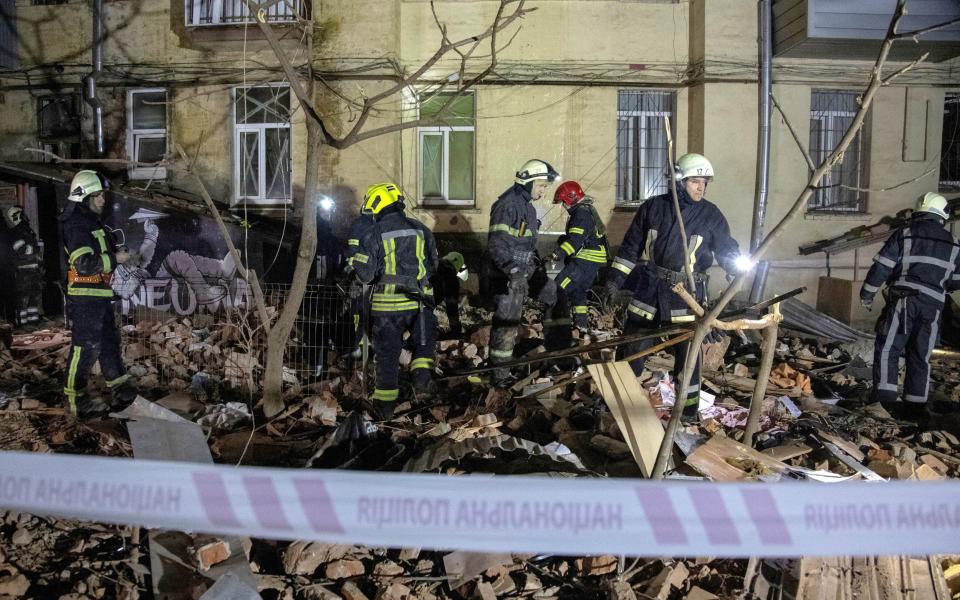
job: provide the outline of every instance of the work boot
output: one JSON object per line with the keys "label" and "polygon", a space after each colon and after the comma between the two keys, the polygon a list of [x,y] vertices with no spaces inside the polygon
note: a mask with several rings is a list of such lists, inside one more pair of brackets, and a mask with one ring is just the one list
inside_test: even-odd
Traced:
{"label": "work boot", "polygon": [[396,406],[396,401],[383,401],[374,399],[370,401],[372,415],[375,419],[383,421],[390,420],[393,416]]}
{"label": "work boot", "polygon": [[133,403],[138,394],[138,390],[135,384],[129,379],[111,390],[111,395],[110,410],[113,412],[119,412],[125,409]]}
{"label": "work boot", "polygon": [[413,383],[413,389],[414,393],[419,400],[427,399],[437,393],[437,384],[431,379],[427,378],[422,380],[415,380]]}
{"label": "work boot", "polygon": [[499,368],[492,371],[491,385],[496,388],[509,389],[515,384],[517,380],[513,375],[509,368]]}
{"label": "work boot", "polygon": [[698,409],[699,403],[698,400],[692,403],[684,405],[681,417],[682,422],[696,423],[698,419],[699,413]]}
{"label": "work boot", "polygon": [[72,405],[67,400],[67,412],[81,420],[87,420],[105,416],[110,412],[110,407],[99,398],[90,398],[86,393],[77,395],[75,401]]}
{"label": "work boot", "polygon": [[925,425],[926,417],[926,410],[927,406],[925,402],[912,402],[906,401],[900,403],[899,415],[896,415],[899,419],[915,423],[921,426]]}

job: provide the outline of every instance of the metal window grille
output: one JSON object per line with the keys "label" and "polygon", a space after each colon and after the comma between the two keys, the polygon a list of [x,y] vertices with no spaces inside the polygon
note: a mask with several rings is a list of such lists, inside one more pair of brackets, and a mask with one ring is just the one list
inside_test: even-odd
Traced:
{"label": "metal window grille", "polygon": [[[250,16],[246,3],[242,0],[185,0],[185,20],[187,26],[207,26],[249,24],[255,24],[254,19]],[[281,0],[270,5],[266,10],[267,21],[273,23],[293,23],[300,19],[306,19],[309,3],[305,0]]]}
{"label": "metal window grille", "polygon": [[291,146],[290,117],[290,87],[284,84],[234,89],[234,149],[235,171],[234,189],[237,200],[266,205],[288,204],[292,197],[292,187],[290,150]]}
{"label": "metal window grille", "polygon": [[955,191],[960,190],[960,93],[948,93],[945,95],[940,167],[940,188],[944,191]]}
{"label": "metal window grille", "polygon": [[[807,206],[809,211],[838,212],[864,212],[866,193],[859,190],[866,187],[864,179],[865,147],[862,128],[854,138],[840,161],[825,174]],[[815,164],[821,164],[834,150],[851,124],[859,107],[857,93],[853,92],[822,90],[813,90],[811,100],[810,125],[810,155]]]}
{"label": "metal window grille", "polygon": [[[257,321],[252,295],[245,286],[226,286],[220,289],[220,297],[198,297],[208,282],[191,283],[181,278],[161,284],[147,280],[147,288],[118,303],[118,321],[122,331],[125,362],[128,368],[136,366],[162,383],[177,380],[189,382],[196,373],[202,372],[228,383],[252,382],[254,387],[260,380],[265,363],[266,348],[263,336],[251,347],[238,329]],[[354,328],[348,300],[335,284],[315,284],[308,286],[290,338],[285,359],[285,382],[306,386],[329,377],[332,370],[354,347]],[[289,284],[262,284],[267,306],[281,310],[290,290]],[[232,359],[236,352],[243,360]]]}
{"label": "metal window grille", "polygon": [[56,5],[67,4],[69,0],[31,0],[30,4],[34,6],[49,5]]}
{"label": "metal window grille", "polygon": [[668,157],[667,137],[664,128],[664,117],[670,117],[672,125],[675,121],[675,93],[666,91],[634,90],[621,90],[618,94],[617,129],[617,206],[637,206],[645,199],[668,191],[666,174]]}

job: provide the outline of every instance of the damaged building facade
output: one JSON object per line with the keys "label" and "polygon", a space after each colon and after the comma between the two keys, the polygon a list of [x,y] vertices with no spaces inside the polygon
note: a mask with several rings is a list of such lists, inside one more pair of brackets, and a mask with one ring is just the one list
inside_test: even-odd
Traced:
{"label": "damaged building facade", "polygon": [[[706,195],[723,209],[742,248],[749,246],[758,168],[757,5],[735,0],[653,1],[546,0],[506,34],[515,38],[499,55],[495,72],[455,103],[448,126],[412,128],[367,140],[341,151],[324,147],[319,160],[323,194],[334,200],[334,211],[320,211],[328,233],[340,233],[357,211],[364,188],[380,179],[400,182],[417,216],[435,231],[443,249],[455,244],[478,263],[492,203],[526,158],[541,157],[557,167],[563,178],[579,180],[606,221],[610,239],[616,246],[642,200],[666,190],[664,118],[671,118],[677,153],[698,152],[709,157],[718,173]],[[51,156],[27,151],[40,149],[68,159],[96,155],[97,106],[102,114],[103,156],[151,164],[175,157],[180,146],[216,201],[237,215],[259,214],[283,222],[317,206],[321,198],[303,198],[306,155],[304,119],[276,58],[240,0],[107,1],[103,2],[8,0],[2,6],[17,22],[5,36],[0,159],[13,162],[49,161]],[[915,42],[898,42],[891,71],[929,50],[930,60],[881,90],[856,141],[770,256],[769,293],[807,285],[806,300],[813,303],[827,262],[822,254],[800,257],[797,248],[911,207],[926,190],[953,191],[960,177],[960,77],[955,70],[960,33],[950,27]],[[774,1],[773,6],[773,93],[783,114],[773,113],[767,229],[785,213],[807,181],[809,169],[787,126],[785,116],[815,162],[828,155],[849,123],[888,22],[889,2]],[[421,65],[441,43],[437,19],[454,39],[487,29],[497,5],[492,2],[436,2],[409,0],[291,0],[273,4],[264,14],[301,73],[310,54],[318,85],[315,105],[337,133],[347,131],[358,114],[354,100],[368,98]],[[443,99],[443,84],[460,78],[458,61],[442,62],[400,95],[382,102],[369,121],[377,127],[429,115]],[[115,168],[115,176],[148,189],[197,191],[187,174],[170,166]],[[832,258],[831,276],[860,280],[876,245]],[[917,2],[904,24],[908,30],[945,20],[943,3]],[[102,63],[92,95],[89,83],[94,58],[92,7],[100,6],[103,31]],[[565,216],[560,208],[541,202],[542,231],[561,233]]]}

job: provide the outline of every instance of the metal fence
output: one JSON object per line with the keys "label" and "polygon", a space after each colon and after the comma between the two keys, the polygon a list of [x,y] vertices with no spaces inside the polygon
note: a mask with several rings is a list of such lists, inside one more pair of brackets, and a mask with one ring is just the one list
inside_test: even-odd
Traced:
{"label": "metal fence", "polygon": [[[198,371],[223,381],[230,387],[246,386],[255,387],[260,380],[266,359],[266,337],[258,317],[252,293],[228,289],[212,303],[203,304],[190,299],[190,286],[171,280],[165,290],[149,289],[132,301],[118,302],[118,320],[122,330],[124,358],[128,366],[139,366],[139,376],[155,377],[158,384],[168,384],[175,380],[189,382]],[[287,382],[306,386],[328,377],[337,365],[353,348],[353,319],[346,294],[333,283],[308,285],[287,346],[284,377]],[[263,290],[268,311],[281,311],[291,287],[286,284],[263,284]],[[153,302],[142,302],[145,297]]]}
{"label": "metal fence", "polygon": [[[240,24],[255,24],[254,19],[250,16],[248,8],[243,0],[185,0],[185,18],[187,26],[233,25]],[[273,23],[285,23],[296,22],[298,18],[306,18],[309,3],[305,0],[281,0],[270,5],[265,11],[266,21]]]}

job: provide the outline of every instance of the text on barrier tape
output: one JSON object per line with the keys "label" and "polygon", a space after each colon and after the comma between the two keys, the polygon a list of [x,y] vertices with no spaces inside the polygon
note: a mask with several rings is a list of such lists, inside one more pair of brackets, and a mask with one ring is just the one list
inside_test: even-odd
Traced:
{"label": "text on barrier tape", "polygon": [[636,556],[778,556],[932,554],[960,552],[960,482],[718,484],[703,482],[503,476],[450,476],[222,466],[67,455],[4,452],[0,454],[0,508],[128,525],[285,540],[304,539],[375,546],[566,554],[622,554]]}

